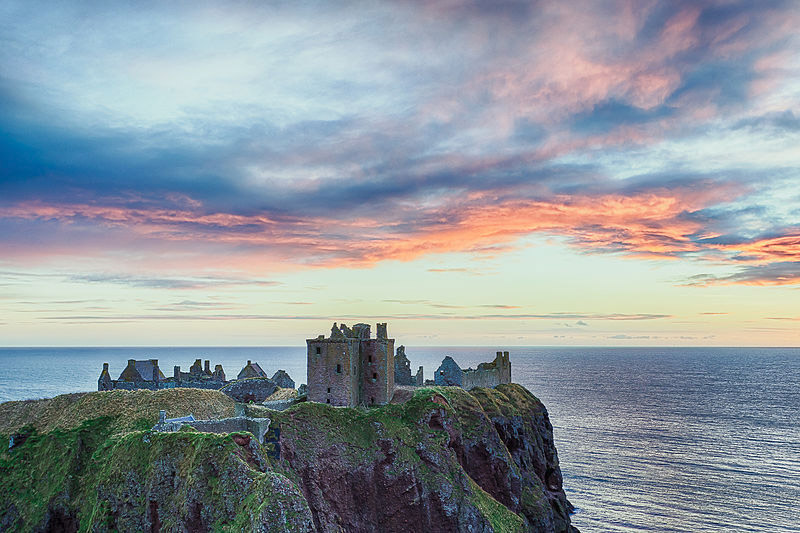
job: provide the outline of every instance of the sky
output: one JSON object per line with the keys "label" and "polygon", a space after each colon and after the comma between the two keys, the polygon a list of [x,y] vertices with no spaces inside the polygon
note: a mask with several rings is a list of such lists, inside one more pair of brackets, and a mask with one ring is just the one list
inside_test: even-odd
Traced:
{"label": "sky", "polygon": [[800,346],[800,3],[792,1],[677,1],[203,2],[48,2],[6,0],[0,4],[0,345],[295,345],[330,330],[331,322],[389,322],[389,335],[408,345],[653,345]]}

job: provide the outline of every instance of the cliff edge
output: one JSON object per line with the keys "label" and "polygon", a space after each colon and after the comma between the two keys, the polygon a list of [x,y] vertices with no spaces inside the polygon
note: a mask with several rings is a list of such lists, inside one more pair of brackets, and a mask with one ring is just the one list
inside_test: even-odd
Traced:
{"label": "cliff edge", "polygon": [[0,454],[0,531],[364,531],[576,532],[569,520],[570,505],[565,496],[551,427],[545,406],[522,386],[511,384],[468,392],[456,387],[433,387],[415,390],[405,402],[367,409],[336,408],[306,401],[280,412],[250,405],[247,414],[272,419],[263,446],[249,432],[220,435],[185,428],[175,433],[150,432],[161,408],[176,417],[203,406],[208,416],[231,416],[234,402],[218,391],[188,389],[99,392],[31,402],[10,402],[0,405],[0,433],[15,443]]}

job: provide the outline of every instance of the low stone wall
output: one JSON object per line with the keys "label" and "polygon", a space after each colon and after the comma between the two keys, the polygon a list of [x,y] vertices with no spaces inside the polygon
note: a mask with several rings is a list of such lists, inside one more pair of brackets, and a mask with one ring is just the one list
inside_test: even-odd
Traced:
{"label": "low stone wall", "polygon": [[160,422],[152,428],[153,431],[160,432],[174,432],[179,431],[185,424],[199,431],[210,433],[225,434],[237,432],[250,432],[255,436],[259,443],[263,443],[264,436],[269,429],[271,420],[268,418],[254,418],[243,416],[234,417],[215,420],[168,421]]}
{"label": "low stone wall", "polygon": [[278,411],[282,411],[295,404],[298,401],[294,398],[291,399],[267,401],[261,402],[263,406],[269,409]]}
{"label": "low stone wall", "polygon": [[109,390],[137,390],[141,389],[154,390],[181,388],[192,388],[216,390],[220,389],[226,385],[226,382],[214,380],[201,380],[195,381],[191,380],[173,381],[173,380],[154,382],[129,382],[117,380],[112,380]]}
{"label": "low stone wall", "polygon": [[206,432],[224,434],[236,432],[245,431],[252,433],[257,439],[259,443],[263,443],[264,435],[268,431],[271,420],[267,418],[234,417],[216,420],[201,420],[185,423],[199,431]]}

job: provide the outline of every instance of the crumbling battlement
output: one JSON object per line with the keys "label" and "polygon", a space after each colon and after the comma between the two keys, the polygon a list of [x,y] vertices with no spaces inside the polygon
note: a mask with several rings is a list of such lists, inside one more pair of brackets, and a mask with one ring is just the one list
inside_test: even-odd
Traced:
{"label": "crumbling battlement", "polygon": [[397,348],[394,360],[395,370],[395,384],[400,385],[409,386],[416,385],[415,378],[412,378],[410,362],[405,353],[405,346],[402,345]]}
{"label": "crumbling battlement", "polygon": [[[212,372],[209,360],[196,359],[187,372],[182,372],[180,366],[174,366],[172,377],[166,377],[159,367],[158,359],[139,360],[129,359],[126,367],[117,380],[112,379],[109,372],[109,364],[105,362],[98,380],[98,391],[105,391],[118,389],[127,390],[145,389],[154,390],[183,387],[219,390],[240,380],[255,377],[267,379],[267,376],[258,364],[248,360],[246,365],[239,373],[237,379],[227,380],[222,365],[217,364]],[[294,382],[284,370],[277,370],[272,379],[278,378],[284,388],[293,388]],[[265,397],[273,392],[269,391]]]}
{"label": "crumbling battlement", "polygon": [[511,366],[509,358],[509,352],[502,352],[498,351],[493,362],[479,364],[477,369],[469,368],[463,371],[452,358],[447,356],[435,373],[434,379],[435,385],[452,386],[459,386],[467,390],[477,387],[493,388],[500,384],[511,383]]}
{"label": "crumbling battlement", "polygon": [[373,405],[386,404],[391,400],[395,387],[394,339],[388,338],[386,323],[376,325],[377,338],[371,338],[370,328],[368,324],[359,323],[350,328],[344,324],[338,325],[334,322],[329,338],[321,335],[314,339],[307,339],[307,370],[308,400],[339,406]]}

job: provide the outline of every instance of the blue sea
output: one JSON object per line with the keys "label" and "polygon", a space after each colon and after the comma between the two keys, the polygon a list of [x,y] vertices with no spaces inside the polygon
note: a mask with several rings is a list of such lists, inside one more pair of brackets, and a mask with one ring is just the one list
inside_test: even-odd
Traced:
{"label": "blue sea", "polygon": [[[572,521],[585,532],[800,531],[800,348],[534,348],[510,347],[513,380],[524,385],[546,403],[551,416],[568,498],[578,509]],[[299,383],[305,382],[305,347],[137,348],[0,348],[0,401],[46,397],[69,392],[94,390],[103,362],[109,362],[113,378],[124,369],[127,359],[158,358],[165,375],[171,375],[173,365],[180,364],[184,370],[198,357],[222,364],[229,377],[235,376],[248,359],[258,361],[270,375],[281,367]],[[408,347],[413,372],[422,364],[428,379],[445,355],[452,355],[464,368],[494,358],[494,348],[466,347]]]}

